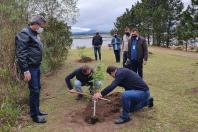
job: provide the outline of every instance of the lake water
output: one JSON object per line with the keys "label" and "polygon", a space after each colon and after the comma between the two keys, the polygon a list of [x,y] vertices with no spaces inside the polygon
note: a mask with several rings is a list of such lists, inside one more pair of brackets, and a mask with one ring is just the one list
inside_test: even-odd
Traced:
{"label": "lake water", "polygon": [[[88,48],[92,47],[92,40],[93,36],[83,35],[85,36],[81,35],[83,36],[75,36],[71,37],[73,38],[72,48],[74,48],[84,46]],[[103,45],[107,45],[106,46],[111,43],[112,36],[108,35],[101,35],[103,38]]]}

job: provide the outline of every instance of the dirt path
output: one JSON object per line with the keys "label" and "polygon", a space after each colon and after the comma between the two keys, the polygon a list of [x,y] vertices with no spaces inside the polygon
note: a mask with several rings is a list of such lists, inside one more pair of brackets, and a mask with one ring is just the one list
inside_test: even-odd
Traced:
{"label": "dirt path", "polygon": [[[43,77],[43,88],[41,98],[41,109],[48,112],[48,121],[46,124],[40,125],[30,122],[29,125],[21,129],[20,131],[25,132],[30,132],[28,131],[35,132],[74,132],[114,132],[129,132],[134,129],[139,131],[143,123],[145,126],[150,125],[157,120],[155,115],[156,109],[150,109],[146,108],[138,112],[133,114],[133,120],[123,125],[114,125],[114,118],[120,114],[113,115],[110,119],[103,122],[92,125],[88,124],[84,122],[83,118],[77,116],[77,112],[81,112],[85,109],[87,102],[86,100],[78,102],[74,100],[75,96],[68,93],[66,88],[64,79],[67,74],[74,69],[78,67],[82,64],[76,62],[75,58],[79,58],[78,57],[77,53],[72,53],[68,58],[67,62],[57,70],[54,74],[47,76]],[[177,55],[195,58],[198,58],[198,54],[188,53],[177,51],[168,50],[160,48],[151,48],[150,51],[155,53],[156,52],[162,52],[166,54]],[[95,62],[92,62],[91,65],[95,65]]]}

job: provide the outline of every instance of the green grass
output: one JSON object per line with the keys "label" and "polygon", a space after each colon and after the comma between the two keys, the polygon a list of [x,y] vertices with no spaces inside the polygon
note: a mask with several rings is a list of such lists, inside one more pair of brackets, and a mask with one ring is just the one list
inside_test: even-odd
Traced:
{"label": "green grass", "polygon": [[[149,55],[149,59],[147,64],[144,68],[144,78],[151,90],[151,94],[154,98],[155,105],[153,109],[144,109],[140,112],[134,113],[132,121],[121,127],[117,126],[116,131],[121,132],[181,132],[196,132],[198,129],[198,94],[192,91],[193,88],[198,88],[198,66],[194,65],[198,62],[198,58],[194,58],[171,54],[165,50],[159,50],[151,48],[150,50],[154,54]],[[77,104],[74,100],[74,96],[65,92],[66,90],[64,78],[67,74],[81,65],[75,61],[80,58],[77,50],[71,50],[68,56],[68,59],[63,67],[58,70],[55,75],[44,79],[44,88],[42,98],[46,98],[45,94],[47,93],[54,98],[43,101],[41,103],[44,110],[48,111],[49,115],[48,119],[48,123],[44,125],[31,124],[20,131],[31,131],[35,132],[42,131],[73,131],[73,129],[66,127],[67,122],[63,122],[66,117],[62,116],[75,108],[81,108],[79,107],[86,104],[84,103]],[[102,63],[105,65],[105,69],[110,64],[118,66],[121,66],[121,64],[116,64],[115,61],[113,51],[106,49],[102,49]],[[103,85],[104,87],[111,83],[112,78],[105,73],[105,81]],[[85,49],[87,56],[93,57],[93,51],[90,49]],[[98,63],[93,62],[89,64],[93,67]],[[118,87],[117,91],[122,91],[122,89]],[[97,126],[95,132],[99,131]],[[186,54],[185,51],[181,53]]]}

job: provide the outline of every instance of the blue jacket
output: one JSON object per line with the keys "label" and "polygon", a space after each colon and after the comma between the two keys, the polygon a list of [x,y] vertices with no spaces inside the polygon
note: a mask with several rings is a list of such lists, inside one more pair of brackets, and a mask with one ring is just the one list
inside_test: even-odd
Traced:
{"label": "blue jacket", "polygon": [[113,44],[113,49],[116,50],[120,50],[121,48],[121,40],[118,36],[116,39],[114,36],[111,42],[112,46]]}
{"label": "blue jacket", "polygon": [[111,83],[112,84],[108,86],[103,90],[101,92],[102,96],[104,96],[111,92],[112,91],[118,86],[123,87],[126,91],[129,90],[136,90],[145,91],[149,90],[149,87],[147,85],[138,74],[126,68],[118,68],[115,76],[115,80]]}

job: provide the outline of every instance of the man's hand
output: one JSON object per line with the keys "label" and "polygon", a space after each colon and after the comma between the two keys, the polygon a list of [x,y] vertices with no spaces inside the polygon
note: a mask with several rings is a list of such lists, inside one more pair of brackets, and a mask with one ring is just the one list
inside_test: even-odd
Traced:
{"label": "man's hand", "polygon": [[72,89],[68,91],[71,93],[75,93],[77,91],[74,89]]}
{"label": "man's hand", "polygon": [[147,63],[147,61],[144,60],[143,63],[145,66]]}
{"label": "man's hand", "polygon": [[24,81],[30,81],[31,79],[31,73],[29,71],[25,71],[27,72],[24,72]]}
{"label": "man's hand", "polygon": [[93,97],[93,100],[96,100],[102,97],[101,93],[97,92],[99,93],[95,93]]}

